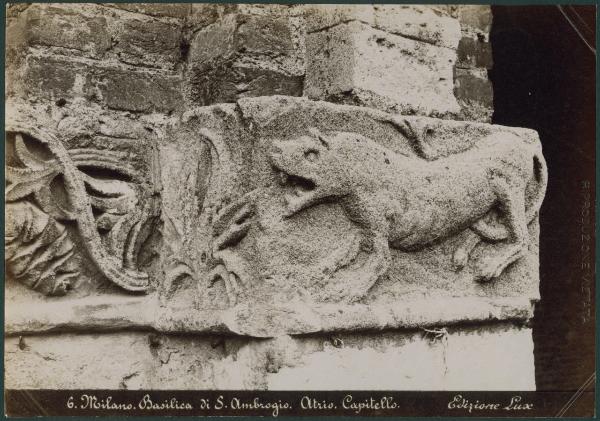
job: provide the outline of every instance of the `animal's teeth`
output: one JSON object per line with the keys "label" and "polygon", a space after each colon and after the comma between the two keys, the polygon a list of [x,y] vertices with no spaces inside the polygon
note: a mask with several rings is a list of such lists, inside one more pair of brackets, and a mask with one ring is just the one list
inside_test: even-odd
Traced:
{"label": "animal's teeth", "polygon": [[284,185],[288,183],[288,175],[283,172],[279,172],[278,175],[279,179],[279,183],[280,185]]}

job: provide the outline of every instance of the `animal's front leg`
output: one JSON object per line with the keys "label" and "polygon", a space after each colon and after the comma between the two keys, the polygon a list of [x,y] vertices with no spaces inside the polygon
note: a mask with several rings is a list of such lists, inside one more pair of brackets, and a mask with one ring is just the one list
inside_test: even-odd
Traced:
{"label": "animal's front leg", "polygon": [[461,270],[468,263],[471,253],[474,249],[481,241],[481,237],[471,229],[468,229],[466,238],[457,248],[454,253],[452,257],[452,261],[456,270],[457,271]]}

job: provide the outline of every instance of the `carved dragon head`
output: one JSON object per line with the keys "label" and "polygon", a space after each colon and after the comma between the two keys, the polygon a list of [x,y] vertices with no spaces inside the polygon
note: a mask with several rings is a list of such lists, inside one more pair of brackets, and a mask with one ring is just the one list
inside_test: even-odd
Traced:
{"label": "carved dragon head", "polygon": [[315,128],[310,129],[310,135],[304,135],[294,139],[273,141],[268,155],[270,163],[276,174],[279,183],[284,190],[284,196],[287,207],[286,217],[290,217],[304,209],[332,198],[344,195],[344,190],[337,180],[336,175],[339,171],[337,160],[332,149],[331,142],[334,138],[327,138]]}

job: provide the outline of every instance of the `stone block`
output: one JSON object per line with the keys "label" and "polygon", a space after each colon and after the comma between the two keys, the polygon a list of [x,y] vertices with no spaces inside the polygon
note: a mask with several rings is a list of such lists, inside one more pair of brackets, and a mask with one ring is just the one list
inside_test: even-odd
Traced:
{"label": "stone block", "polygon": [[64,48],[73,53],[95,58],[102,58],[112,45],[111,38],[108,30],[107,19],[100,13],[93,14],[85,13],[77,7],[61,4],[33,4],[17,17],[23,20],[26,28],[25,36],[27,45],[35,46]]}
{"label": "stone block", "polygon": [[457,60],[456,67],[463,68],[470,68],[474,67],[490,69],[493,67],[493,62],[491,45],[490,43],[469,37],[463,37],[460,41],[457,50]]}
{"label": "stone block", "polygon": [[275,18],[292,17],[301,17],[304,13],[304,6],[300,4],[262,4],[240,3],[194,3],[187,21],[192,31],[200,30],[230,14],[235,14],[259,16]]}
{"label": "stone block", "polygon": [[457,8],[457,17],[460,22],[462,30],[465,32],[473,32],[478,33],[486,37],[488,36],[491,30],[492,20],[491,5],[459,5]]}
{"label": "stone block", "polygon": [[265,16],[245,15],[233,13],[226,16],[214,24],[198,32],[192,41],[188,61],[188,92],[192,103],[204,105],[219,102],[231,102],[241,97],[279,94],[292,95],[301,95],[304,70],[304,56],[302,30],[302,25],[296,18]]}
{"label": "stone block", "polygon": [[468,101],[480,104],[482,106],[492,110],[493,104],[493,88],[491,82],[487,76],[487,70],[455,68],[455,92],[456,98],[460,101]]}
{"label": "stone block", "polygon": [[161,3],[105,3],[102,5],[120,9],[156,17],[170,17],[180,19],[182,19],[188,16],[191,10],[192,5],[183,3],[159,4]]}
{"label": "stone block", "polygon": [[452,49],[410,39],[377,29],[357,21],[353,21],[307,35],[307,67],[305,81],[305,96],[316,99],[349,98],[348,102],[401,113],[430,115],[435,114],[456,113],[459,108],[453,93],[453,69],[456,59],[456,52]]}
{"label": "stone block", "polygon": [[[430,332],[340,333],[333,338],[324,336],[304,337],[282,337],[266,341],[212,336],[196,337],[136,332],[93,335],[52,334],[43,336],[29,336],[22,339],[11,337],[5,339],[6,387],[10,389],[57,389],[248,390],[459,390],[535,390],[535,383],[531,329],[506,324],[472,328],[453,328],[440,335]],[[114,364],[115,355],[128,364]]]}
{"label": "stone block", "polygon": [[[162,186],[161,209],[163,228],[154,260],[156,293],[122,302],[111,295],[60,303],[61,309],[39,297],[34,310],[7,309],[7,332],[14,334],[53,331],[58,326],[72,330],[106,328],[118,322],[119,327],[142,328],[174,333],[226,333],[258,337],[381,329],[415,329],[469,323],[531,319],[534,302],[538,300],[538,209],[545,190],[546,172],[536,133],[529,130],[418,117],[397,117],[362,107],[343,106],[300,98],[279,96],[241,99],[235,104],[223,104],[189,110],[159,140],[155,167],[162,171],[154,185]],[[361,228],[361,220],[386,214],[392,228]],[[524,203],[506,208],[493,207],[494,201],[512,195],[526,198]],[[66,117],[59,128],[65,135],[79,131],[76,118]],[[491,171],[509,180],[507,186],[490,184],[487,174]],[[507,229],[520,230],[521,243],[507,241]],[[106,137],[118,133],[116,127],[104,130]],[[353,207],[360,198],[371,207]],[[396,175],[391,180],[380,179],[390,172]],[[368,200],[381,189],[376,201]],[[315,164],[304,167],[304,159]],[[514,220],[504,213],[515,212]]]}
{"label": "stone block", "polygon": [[112,54],[115,54],[119,61],[130,64],[146,67],[153,67],[173,70],[183,59],[181,48],[183,37],[183,29],[180,23],[167,22],[151,19],[138,18],[122,19],[114,19],[114,23],[110,27],[113,46]]}
{"label": "stone block", "polygon": [[481,326],[477,328],[453,328],[436,335],[436,330],[424,330],[415,333],[387,332],[376,335],[362,334],[336,334],[334,341],[319,337],[307,339],[295,339],[294,343],[285,350],[292,357],[279,363],[281,367],[273,373],[267,373],[267,389],[272,390],[367,390],[429,391],[450,390],[462,391],[475,390],[535,390],[535,374],[533,356],[533,343],[531,329],[503,324],[494,326]]}
{"label": "stone block", "polygon": [[271,95],[282,95],[301,96],[303,91],[302,76],[289,75],[270,68],[272,64],[264,60],[246,60],[242,58],[234,59],[226,61],[215,60],[206,66],[202,66],[205,70],[196,69],[195,73],[189,81],[190,95],[194,103],[200,105],[233,102],[240,98]]}
{"label": "stone block", "polygon": [[103,104],[112,109],[124,110],[136,112],[172,112],[181,105],[180,79],[176,75],[166,72],[141,70],[128,68],[99,66],[95,63],[77,61],[51,56],[29,56],[24,67],[20,82],[23,86],[22,95],[40,98],[51,101],[85,98],[90,101]]}
{"label": "stone block", "polygon": [[183,37],[182,22],[163,21],[143,15],[130,14],[93,4],[82,5],[74,4],[34,4],[19,15],[17,19],[22,20],[25,29],[22,33],[26,47],[52,48],[52,51],[59,54],[103,60],[116,60],[126,63],[146,67],[174,69],[183,56],[180,49]]}
{"label": "stone block", "polygon": [[460,25],[456,19],[438,12],[433,8],[429,6],[401,5],[315,5],[306,7],[307,32],[315,32],[341,24],[355,21],[363,23],[372,27],[395,35],[399,35],[410,39],[422,41],[433,45],[455,49],[460,37]]}

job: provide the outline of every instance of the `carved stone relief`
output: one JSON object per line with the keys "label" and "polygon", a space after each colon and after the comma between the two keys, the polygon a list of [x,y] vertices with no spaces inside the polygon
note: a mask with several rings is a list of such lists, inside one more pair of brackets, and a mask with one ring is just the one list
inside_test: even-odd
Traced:
{"label": "carved stone relief", "polygon": [[[50,295],[63,295],[76,286],[79,273],[76,265],[68,262],[74,253],[85,254],[104,277],[127,292],[146,292],[150,286],[148,275],[137,268],[137,260],[141,245],[148,234],[149,226],[157,216],[156,200],[148,199],[138,184],[143,176],[127,162],[127,153],[86,147],[69,149],[49,130],[41,130],[27,125],[15,123],[7,125],[7,156],[5,197],[7,204],[6,261],[8,272],[17,280],[37,291]],[[85,250],[76,250],[64,225],[73,225],[77,239]]]}
{"label": "carved stone relief", "polygon": [[[269,97],[193,109],[182,115],[159,141],[158,158],[161,178],[152,185],[124,151],[61,141],[55,135],[20,125],[9,126],[7,212],[15,215],[7,229],[6,262],[12,278],[41,293],[59,295],[77,287],[84,261],[72,262],[78,255],[88,256],[105,278],[120,286],[119,295],[156,290],[146,299],[116,303],[107,298],[107,314],[79,302],[72,305],[87,307],[88,319],[63,321],[61,325],[103,325],[117,313],[126,325],[151,327],[163,331],[224,331],[260,337],[345,329],[365,329],[447,323],[484,318],[531,318],[533,302],[539,299],[537,265],[538,212],[546,187],[546,168],[536,133],[529,130],[418,117],[399,117],[368,109],[286,97]],[[155,254],[149,254],[156,283],[140,267],[140,250],[148,237],[154,234]],[[464,309],[457,313],[450,306],[438,307],[440,301],[454,301]],[[52,309],[39,308],[39,320],[47,320]]]}
{"label": "carved stone relief", "polygon": [[[467,297],[526,296],[535,301],[538,297],[536,260],[537,214],[545,192],[547,175],[538,139],[531,131],[413,117],[400,118],[369,110],[283,97],[239,100],[237,104],[199,108],[188,112],[171,134],[168,149],[175,144],[208,143],[212,153],[210,186],[202,192],[203,203],[195,206],[200,213],[188,226],[184,249],[198,293],[194,306],[200,311],[257,306],[311,308],[327,303],[379,305],[426,297],[462,296]],[[195,195],[188,190],[166,201],[163,215],[178,214],[181,220],[188,218],[178,207]],[[175,155],[183,157],[187,146],[178,152],[164,153],[164,168]]]}

